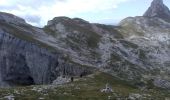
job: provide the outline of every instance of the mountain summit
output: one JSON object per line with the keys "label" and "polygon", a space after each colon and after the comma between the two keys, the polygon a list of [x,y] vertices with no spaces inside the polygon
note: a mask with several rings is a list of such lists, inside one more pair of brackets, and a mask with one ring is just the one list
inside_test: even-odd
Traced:
{"label": "mountain summit", "polygon": [[170,22],[170,12],[169,8],[165,5],[164,6],[163,0],[153,0],[150,7],[148,9],[143,16],[146,17],[158,17],[164,19],[166,21]]}

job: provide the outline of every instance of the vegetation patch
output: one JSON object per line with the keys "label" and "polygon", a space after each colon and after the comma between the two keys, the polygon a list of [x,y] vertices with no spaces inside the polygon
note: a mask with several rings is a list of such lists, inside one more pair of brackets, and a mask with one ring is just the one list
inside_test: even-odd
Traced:
{"label": "vegetation patch", "polygon": [[[108,98],[111,98],[111,100],[120,99],[128,99],[130,95],[135,94],[136,94],[140,95],[144,97],[145,96],[146,98],[141,100],[152,100],[150,99],[157,100],[163,100],[170,97],[169,93],[167,90],[163,90],[154,88],[146,90],[142,90],[131,85],[127,82],[126,81],[122,81],[110,75],[104,73],[98,72],[97,71],[94,75],[90,75],[82,78],[75,78],[75,81],[63,85],[57,86],[51,86],[53,85],[45,86],[34,86],[24,87],[8,88],[0,89],[0,100],[7,100],[3,98],[6,96],[13,95],[16,100],[36,100],[40,99],[49,100],[108,100]],[[111,88],[113,89],[113,92],[109,93],[107,93],[101,92],[101,88],[102,89],[105,87],[106,83],[109,83]]]}
{"label": "vegetation patch", "polygon": [[137,49],[138,47],[139,46],[131,42],[124,40],[120,40],[120,43],[127,48],[132,48]]}
{"label": "vegetation patch", "polygon": [[112,33],[112,36],[113,34],[115,38],[118,39],[123,39],[123,35],[116,29],[121,28],[118,26],[106,25],[100,24],[96,24],[97,26],[111,33]]}
{"label": "vegetation patch", "polygon": [[49,35],[54,36],[52,37],[57,37],[58,33],[55,31],[51,29],[50,28],[49,26],[45,26],[43,29],[45,32],[46,33]]}
{"label": "vegetation patch", "polygon": [[[96,48],[98,47],[98,43],[99,43],[101,37],[100,35],[85,27],[83,27],[73,21],[66,21],[68,22],[63,22],[63,23],[66,28],[67,31],[68,29],[68,33],[69,31],[71,35],[70,36],[71,39],[77,43],[83,44],[81,43],[86,43],[88,47],[92,48]],[[78,30],[78,34],[74,34],[75,29],[77,32]]]}

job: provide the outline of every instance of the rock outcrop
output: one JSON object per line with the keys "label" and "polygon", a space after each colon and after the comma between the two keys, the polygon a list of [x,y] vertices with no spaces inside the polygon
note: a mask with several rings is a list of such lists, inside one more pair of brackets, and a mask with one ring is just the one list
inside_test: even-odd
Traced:
{"label": "rock outcrop", "polygon": [[163,4],[163,0],[153,0],[152,4],[151,5],[148,10],[147,10],[143,16],[148,17],[155,17],[162,18],[162,19],[167,21],[170,22],[170,12],[169,8],[165,5]]}
{"label": "rock outcrop", "polygon": [[[120,22],[119,26],[106,25],[98,24],[94,24],[79,18],[57,17],[49,21],[47,25],[42,29],[34,27],[28,24],[22,19],[10,14],[0,13],[0,81],[0,85],[16,85],[21,84],[25,85],[30,84],[48,84],[57,79],[57,77],[64,76],[82,76],[93,72],[93,69],[99,70],[110,74],[120,79],[129,81],[134,84],[151,79],[160,79],[156,81],[156,86],[163,87],[161,80],[168,80],[165,82],[169,82],[170,68],[169,70],[170,60],[170,25],[169,21],[170,16],[169,9],[164,5],[162,0],[154,0],[147,12],[143,16],[133,17],[128,17]],[[170,83],[163,83],[166,85]]]}
{"label": "rock outcrop", "polygon": [[19,84],[21,85],[40,84],[46,84],[51,82],[55,77],[51,77],[54,76],[55,76],[55,69],[58,65],[57,55],[51,53],[46,50],[47,49],[40,48],[37,46],[27,42],[20,39],[16,38],[8,33],[5,33],[7,32],[1,30],[0,34],[0,44],[1,42],[0,49],[0,59],[1,65],[0,72],[1,80],[0,84],[3,81],[10,84],[11,85]]}
{"label": "rock outcrop", "polygon": [[9,14],[4,13],[0,13],[0,87],[9,86],[22,85],[43,84],[49,84],[53,82],[56,78],[62,75],[74,76],[78,76],[83,73],[85,75],[92,71],[87,69],[89,68],[83,68],[83,67],[72,64],[66,62],[65,58],[63,58],[63,53],[57,51],[55,47],[51,47],[48,43],[48,35],[42,30],[38,28],[32,26],[28,24],[22,19],[16,16]]}
{"label": "rock outcrop", "polygon": [[19,23],[26,23],[24,19],[21,18],[14,15],[8,13],[0,12],[0,20],[3,21],[16,24]]}
{"label": "rock outcrop", "polygon": [[[154,0],[151,6],[144,16],[134,17],[130,17],[125,19],[120,22],[119,26],[114,26],[97,24],[93,24],[78,18],[74,19],[69,18],[65,17],[57,17],[50,21],[49,21],[48,25],[44,28],[46,32],[56,38],[58,47],[62,48],[69,58],[70,61],[78,64],[93,67],[117,77],[126,80],[131,80],[132,83],[139,82],[146,79],[145,75],[150,78],[157,78],[158,75],[162,79],[166,78],[163,76],[169,76],[169,67],[168,69],[170,59],[169,56],[170,55],[169,48],[169,43],[170,35],[169,37],[170,29],[169,31],[170,25],[167,18],[169,18],[168,9],[163,3],[163,1],[159,0]],[[158,15],[162,15],[161,12],[167,12],[162,16],[156,16]],[[160,75],[161,71],[165,74]]]}

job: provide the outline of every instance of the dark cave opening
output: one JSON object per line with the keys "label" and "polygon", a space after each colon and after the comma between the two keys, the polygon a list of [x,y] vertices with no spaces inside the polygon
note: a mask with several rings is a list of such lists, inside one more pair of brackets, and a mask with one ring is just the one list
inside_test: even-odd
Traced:
{"label": "dark cave opening", "polygon": [[16,75],[18,76],[14,75],[16,76],[12,76],[5,79],[6,82],[11,86],[24,86],[35,85],[34,79],[30,76],[26,75]]}

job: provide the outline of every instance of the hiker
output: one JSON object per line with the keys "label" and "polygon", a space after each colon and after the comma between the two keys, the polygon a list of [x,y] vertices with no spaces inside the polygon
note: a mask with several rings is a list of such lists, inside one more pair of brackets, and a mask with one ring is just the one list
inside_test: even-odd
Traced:
{"label": "hiker", "polygon": [[71,82],[75,81],[74,80],[74,77],[71,77]]}
{"label": "hiker", "polygon": [[83,74],[80,74],[80,78],[84,77],[83,76]]}

